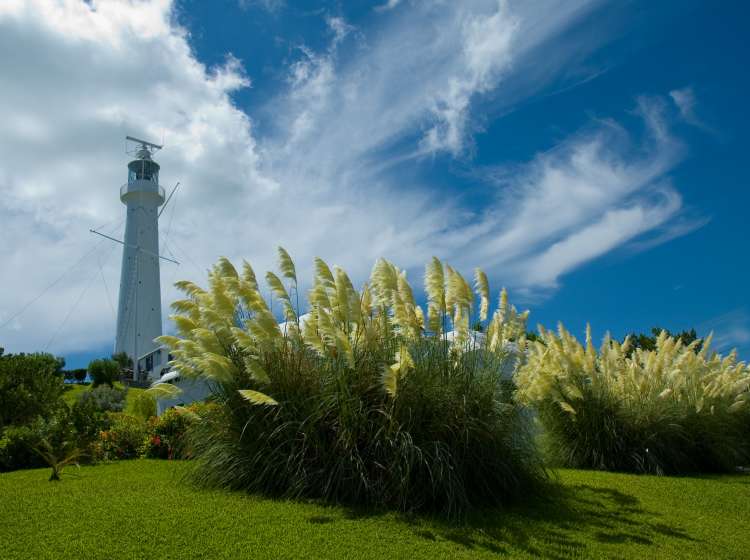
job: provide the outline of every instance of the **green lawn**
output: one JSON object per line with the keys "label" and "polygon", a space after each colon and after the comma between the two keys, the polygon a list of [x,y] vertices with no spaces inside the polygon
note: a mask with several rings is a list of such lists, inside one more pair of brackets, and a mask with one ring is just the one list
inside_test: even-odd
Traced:
{"label": "green lawn", "polygon": [[90,390],[91,385],[75,384],[65,384],[65,390],[63,394],[63,400],[71,407],[77,400],[80,394],[86,391]]}
{"label": "green lawn", "polygon": [[135,460],[67,471],[60,483],[47,482],[48,469],[0,474],[0,555],[4,558],[364,558],[415,559],[452,558],[748,558],[750,554],[750,476],[741,475],[707,478],[663,478],[578,471],[560,471],[561,496],[525,507],[478,516],[459,526],[433,519],[272,500],[235,493],[197,490],[179,481],[187,463],[146,460]]}

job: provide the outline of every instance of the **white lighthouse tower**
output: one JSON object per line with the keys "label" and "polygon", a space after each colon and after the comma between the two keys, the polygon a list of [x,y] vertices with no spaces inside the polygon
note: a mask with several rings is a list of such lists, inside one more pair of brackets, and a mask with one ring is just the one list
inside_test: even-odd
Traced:
{"label": "white lighthouse tower", "polygon": [[127,206],[127,211],[119,296],[115,353],[125,352],[134,362],[134,379],[139,381],[138,368],[138,358],[155,349],[154,339],[162,334],[158,225],[159,208],[165,201],[165,191],[159,184],[159,166],[152,158],[153,153],[162,147],[133,137],[127,137],[138,146],[134,160],[128,164],[128,182],[120,188],[120,199]]}

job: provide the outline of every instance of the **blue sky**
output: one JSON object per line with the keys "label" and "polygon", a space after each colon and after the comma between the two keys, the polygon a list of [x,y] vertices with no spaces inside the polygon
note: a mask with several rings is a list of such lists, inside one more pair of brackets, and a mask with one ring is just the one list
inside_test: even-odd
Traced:
{"label": "blue sky", "polygon": [[[414,284],[421,284],[421,266],[432,253],[455,264],[468,275],[476,264],[488,270],[493,291],[508,285],[513,303],[531,310],[531,325],[561,322],[579,336],[589,321],[597,337],[609,330],[616,336],[658,325],[674,330],[695,327],[702,335],[714,330],[719,350],[739,347],[741,358],[750,355],[746,208],[750,200],[747,165],[747,3],[738,2],[496,2],[434,3],[403,0],[386,9],[385,2],[161,1],[90,10],[70,2],[0,10],[0,33],[8,37],[0,62],[17,87],[0,101],[15,108],[4,135],[17,162],[36,168],[25,176],[7,161],[0,164],[0,212],[12,234],[3,255],[5,279],[25,268],[36,270],[30,282],[7,281],[14,295],[0,300],[0,324],[13,318],[0,337],[9,352],[45,348],[67,356],[71,368],[109,351],[114,333],[112,306],[118,283],[119,252],[90,238],[86,229],[107,222],[116,235],[123,210],[115,196],[127,161],[120,138],[128,133],[165,137],[162,179],[185,184],[162,224],[163,249],[182,260],[179,270],[162,268],[164,285],[179,277],[197,278],[221,254],[250,260],[261,269],[272,266],[276,244],[285,244],[304,270],[314,254],[343,266],[363,282],[375,257],[384,255],[408,270]],[[63,272],[65,278],[19,316],[13,316]],[[97,252],[67,274],[65,268],[92,247]],[[54,99],[21,92],[56,89]],[[164,307],[175,293],[164,286]],[[67,63],[83,69],[58,73]]]}

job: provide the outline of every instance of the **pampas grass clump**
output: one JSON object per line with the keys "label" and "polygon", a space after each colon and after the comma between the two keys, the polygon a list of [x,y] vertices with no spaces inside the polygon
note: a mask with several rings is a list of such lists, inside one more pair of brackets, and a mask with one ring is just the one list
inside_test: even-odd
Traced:
{"label": "pampas grass clump", "polygon": [[598,351],[593,347],[589,329],[584,347],[561,325],[557,334],[541,329],[541,340],[529,345],[528,360],[516,376],[519,400],[536,409],[544,430],[546,447],[555,462],[567,467],[663,474],[676,474],[693,472],[730,471],[750,463],[750,368],[737,360],[734,353],[724,357],[710,351],[710,337],[698,351],[699,340],[686,345],[662,331],[654,351],[631,350],[629,339],[622,344],[607,337]]}
{"label": "pampas grass clump", "polygon": [[[208,290],[186,281],[177,284],[188,297],[173,304],[179,336],[159,339],[172,348],[174,368],[187,378],[204,380],[212,386],[216,403],[194,428],[195,478],[202,485],[246,490],[293,498],[317,498],[339,503],[394,508],[407,511],[428,510],[456,516],[473,507],[498,505],[532,493],[547,476],[533,446],[527,416],[513,400],[513,386],[501,376],[506,361],[518,358],[507,349],[524,347],[526,317],[509,305],[504,291],[498,311],[488,321],[489,287],[485,273],[475,271],[475,289],[455,270],[434,258],[426,267],[425,286],[429,299],[427,316],[415,302],[406,274],[384,259],[375,264],[369,284],[357,291],[345,272],[316,258],[314,283],[308,294],[308,314],[299,317],[296,269],[287,252],[280,248],[280,275],[268,271],[265,278],[287,321],[280,325],[261,293],[255,273],[247,262],[240,272],[222,258],[210,273]],[[472,320],[483,322],[485,337],[469,329]]]}

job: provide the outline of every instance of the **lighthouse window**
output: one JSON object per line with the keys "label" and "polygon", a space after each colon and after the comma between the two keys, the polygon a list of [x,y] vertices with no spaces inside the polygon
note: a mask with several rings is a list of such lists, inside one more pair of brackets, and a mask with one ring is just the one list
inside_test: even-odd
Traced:
{"label": "lighthouse window", "polygon": [[130,163],[128,167],[129,167],[128,181],[131,182],[143,180],[158,183],[158,176],[159,166],[155,162],[148,160],[137,160]]}

